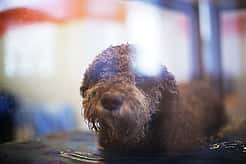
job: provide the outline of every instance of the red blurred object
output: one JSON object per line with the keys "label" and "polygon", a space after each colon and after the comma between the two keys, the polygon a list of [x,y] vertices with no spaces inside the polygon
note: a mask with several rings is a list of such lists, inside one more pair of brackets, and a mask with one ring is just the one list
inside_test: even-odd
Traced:
{"label": "red blurred object", "polygon": [[60,20],[56,18],[52,17],[47,14],[43,12],[31,9],[25,8],[14,8],[16,9],[11,9],[1,12],[0,13],[0,34],[3,34],[12,24],[13,26],[20,25],[33,23],[42,22],[53,22],[57,23],[61,21]]}
{"label": "red blurred object", "polygon": [[246,15],[244,14],[235,14],[233,15],[232,15],[222,18],[222,32],[225,34],[241,34],[246,33]]}
{"label": "red blurred object", "polygon": [[0,12],[0,35],[4,33],[8,28],[9,26],[13,26],[33,23],[44,22],[59,23],[63,23],[75,20],[84,19],[103,20],[116,22],[120,23],[124,23],[125,19],[125,6],[122,2],[114,0],[62,0],[58,1],[53,1],[45,3],[40,3],[40,5],[36,5],[32,7],[29,6],[27,7],[11,8]]}

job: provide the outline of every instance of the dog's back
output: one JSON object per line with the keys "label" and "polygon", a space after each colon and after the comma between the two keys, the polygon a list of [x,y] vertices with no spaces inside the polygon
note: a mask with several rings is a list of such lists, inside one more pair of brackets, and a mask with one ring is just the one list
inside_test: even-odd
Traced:
{"label": "dog's back", "polygon": [[226,124],[227,118],[223,105],[220,99],[216,94],[214,90],[205,82],[198,81],[194,81],[186,84],[181,84],[178,86],[179,90],[179,94],[177,102],[174,108],[170,109],[169,118],[164,124],[165,132],[164,137],[167,138],[165,145],[167,145],[169,150],[185,150],[192,149],[196,145],[201,144],[209,139],[216,137],[221,128]]}

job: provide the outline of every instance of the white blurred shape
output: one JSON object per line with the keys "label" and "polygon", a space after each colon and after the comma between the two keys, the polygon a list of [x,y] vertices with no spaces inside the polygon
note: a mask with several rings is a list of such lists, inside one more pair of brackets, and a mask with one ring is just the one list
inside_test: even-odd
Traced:
{"label": "white blurred shape", "polygon": [[[145,75],[150,76],[158,76],[161,71],[161,63],[157,56],[151,56],[151,53],[153,52],[148,52],[147,49],[141,48],[138,50],[141,52],[137,52],[136,62],[134,66],[135,69],[139,72]],[[143,51],[140,51],[141,50]]]}
{"label": "white blurred shape", "polygon": [[[3,0],[1,1],[0,2],[0,11],[2,10],[6,10],[11,8],[22,7],[31,7],[40,5],[48,2],[50,0]],[[52,1],[56,1],[58,0],[54,0]]]}
{"label": "white blurred shape", "polygon": [[40,76],[48,76],[52,74],[54,65],[54,54],[55,42],[54,38],[55,30],[54,32],[55,27],[51,24],[36,24],[32,25],[25,25],[13,28],[8,31],[4,34],[4,70],[5,74],[9,77],[18,76],[29,76],[33,75]]}
{"label": "white blurred shape", "polygon": [[113,16],[117,11],[118,3],[120,2],[113,0],[90,0],[88,4],[88,9],[87,9],[90,14],[93,15],[104,15]]}
{"label": "white blurred shape", "polygon": [[155,76],[159,74],[161,70],[160,71],[161,66],[160,63],[162,53],[161,50],[161,26],[162,28],[161,21],[161,15],[159,11],[155,6],[149,5],[139,2],[132,2],[129,8],[128,16],[128,20],[127,24],[129,33],[130,41],[136,45],[137,49],[137,55],[136,59],[137,59],[135,67],[139,72],[148,76]]}

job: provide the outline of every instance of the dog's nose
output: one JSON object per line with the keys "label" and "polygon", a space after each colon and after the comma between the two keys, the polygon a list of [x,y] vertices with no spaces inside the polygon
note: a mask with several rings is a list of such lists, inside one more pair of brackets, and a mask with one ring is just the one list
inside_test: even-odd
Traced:
{"label": "dog's nose", "polygon": [[123,102],[123,98],[120,96],[112,96],[106,95],[101,99],[101,103],[104,108],[105,109],[111,111],[119,109]]}

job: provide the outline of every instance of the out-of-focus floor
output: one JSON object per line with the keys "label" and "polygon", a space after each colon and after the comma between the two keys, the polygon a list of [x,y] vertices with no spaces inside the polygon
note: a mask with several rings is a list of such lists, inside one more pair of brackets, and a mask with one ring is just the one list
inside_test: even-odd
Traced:
{"label": "out-of-focus floor", "polygon": [[76,131],[52,133],[40,138],[34,138],[28,141],[22,140],[22,142],[11,142],[0,145],[0,161],[6,163],[82,163],[155,163],[220,163],[246,163],[246,127],[245,119],[242,114],[240,108],[240,99],[237,94],[230,94],[225,97],[225,105],[229,119],[229,123],[224,131],[225,135],[223,139],[219,141],[213,142],[207,145],[201,145],[202,148],[192,153],[169,155],[165,154],[147,155],[127,156],[129,155],[118,155],[107,153],[107,156],[103,156],[97,149],[97,141],[94,134],[83,131]]}
{"label": "out-of-focus floor", "polygon": [[227,140],[212,144],[208,145],[203,145],[202,148],[192,153],[178,154],[166,155],[168,154],[143,155],[129,156],[125,154],[119,155],[111,154],[107,152],[105,157],[99,154],[97,150],[96,141],[96,137],[92,133],[73,131],[75,132],[58,133],[51,135],[49,135],[43,138],[30,141],[22,143],[9,143],[0,145],[0,158],[1,162],[8,163],[78,163],[146,163],[192,163],[230,163],[234,162],[238,163],[242,163],[246,161],[246,140]]}

